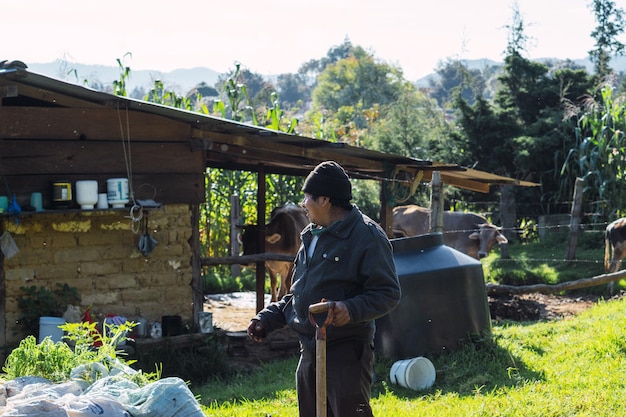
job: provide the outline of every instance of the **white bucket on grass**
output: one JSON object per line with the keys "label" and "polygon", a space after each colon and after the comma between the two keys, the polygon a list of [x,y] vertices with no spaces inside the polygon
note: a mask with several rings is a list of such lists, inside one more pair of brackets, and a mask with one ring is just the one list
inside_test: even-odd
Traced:
{"label": "white bucket on grass", "polygon": [[47,317],[43,316],[45,317],[40,317],[39,324],[39,334],[38,343],[41,343],[46,336],[50,336],[50,338],[53,342],[57,342],[61,341],[64,334],[64,331],[58,326],[65,324],[65,320],[63,318],[55,317]]}
{"label": "white bucket on grass", "polygon": [[397,361],[392,366],[390,370],[390,377],[391,383],[415,390],[421,390],[430,388],[434,384],[436,377],[436,371],[431,361],[423,357],[415,358]]}

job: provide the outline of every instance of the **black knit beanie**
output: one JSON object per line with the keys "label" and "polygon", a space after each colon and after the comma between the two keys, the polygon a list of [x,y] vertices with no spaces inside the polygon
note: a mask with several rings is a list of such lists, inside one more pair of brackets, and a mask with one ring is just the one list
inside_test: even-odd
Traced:
{"label": "black knit beanie", "polygon": [[316,166],[314,170],[308,175],[304,183],[302,190],[307,193],[318,196],[326,196],[338,200],[343,200],[348,201],[352,199],[351,184],[348,176],[342,167],[337,163],[333,161],[325,161]]}

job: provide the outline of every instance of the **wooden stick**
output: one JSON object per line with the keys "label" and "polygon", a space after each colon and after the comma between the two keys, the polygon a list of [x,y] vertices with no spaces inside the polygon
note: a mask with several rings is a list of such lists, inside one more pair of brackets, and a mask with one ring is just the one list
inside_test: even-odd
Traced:
{"label": "wooden stick", "polygon": [[619,280],[626,277],[626,270],[622,270],[615,272],[596,276],[557,284],[538,284],[522,286],[502,285],[487,283],[486,286],[487,293],[490,295],[515,294],[525,294],[534,293],[551,294],[569,290],[583,288],[600,285]]}

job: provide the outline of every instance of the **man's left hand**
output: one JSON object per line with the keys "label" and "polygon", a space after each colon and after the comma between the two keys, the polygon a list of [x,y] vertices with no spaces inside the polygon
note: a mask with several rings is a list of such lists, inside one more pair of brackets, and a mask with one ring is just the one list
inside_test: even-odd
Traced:
{"label": "man's left hand", "polygon": [[333,318],[332,324],[336,327],[340,327],[348,324],[351,320],[349,312],[347,307],[345,303],[340,301],[335,302]]}

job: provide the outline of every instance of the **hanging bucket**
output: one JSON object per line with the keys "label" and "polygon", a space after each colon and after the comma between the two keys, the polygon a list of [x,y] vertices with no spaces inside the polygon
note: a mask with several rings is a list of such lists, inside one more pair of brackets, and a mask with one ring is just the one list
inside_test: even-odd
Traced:
{"label": "hanging bucket", "polygon": [[397,361],[392,366],[390,370],[390,377],[391,383],[415,390],[421,390],[430,388],[434,384],[436,377],[436,372],[434,366],[431,361],[424,357],[415,358]]}
{"label": "hanging bucket", "polygon": [[40,317],[39,336],[38,343],[41,343],[45,337],[49,336],[53,342],[57,342],[61,341],[64,334],[64,331],[58,326],[65,324],[65,320],[63,318],[55,317]]}

